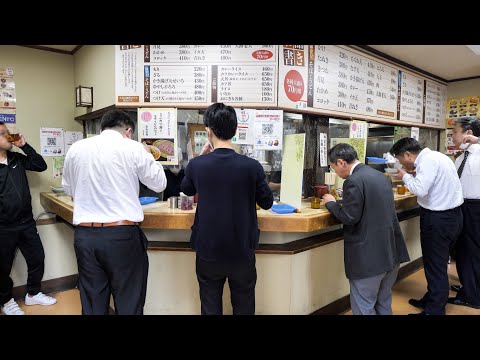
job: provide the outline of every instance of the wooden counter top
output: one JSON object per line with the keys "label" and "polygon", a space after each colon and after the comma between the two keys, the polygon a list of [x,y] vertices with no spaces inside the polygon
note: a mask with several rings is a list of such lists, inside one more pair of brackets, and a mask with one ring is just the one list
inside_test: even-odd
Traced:
{"label": "wooden counter top", "polygon": [[[259,227],[261,231],[280,232],[310,232],[326,228],[340,223],[329,213],[322,204],[322,209],[310,209],[310,200],[303,200],[301,212],[287,215],[280,215],[276,214],[270,210],[257,210]],[[142,228],[157,229],[190,229],[194,220],[195,209],[190,211],[168,208],[167,202],[158,202],[143,206],[145,217],[141,225]],[[73,212],[73,202],[69,196],[62,194],[56,194],[52,192],[44,192],[40,194],[40,200],[43,207],[48,210],[55,213],[69,223],[72,224]],[[411,209],[417,206],[416,196],[409,193],[406,195],[395,195],[396,210],[406,210]]]}

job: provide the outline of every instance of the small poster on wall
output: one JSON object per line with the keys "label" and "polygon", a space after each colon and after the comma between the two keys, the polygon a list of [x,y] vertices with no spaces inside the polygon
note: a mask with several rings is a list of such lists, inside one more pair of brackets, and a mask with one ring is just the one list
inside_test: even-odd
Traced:
{"label": "small poster on wall", "polygon": [[41,155],[44,156],[61,156],[65,155],[64,132],[64,128],[40,128],[40,133]]}
{"label": "small poster on wall", "polygon": [[253,126],[255,114],[255,109],[235,109],[237,117],[237,131],[235,135],[232,139],[232,143],[236,144],[249,145],[254,145],[254,128]]}
{"label": "small poster on wall", "polygon": [[194,139],[195,153],[199,155],[203,147],[207,141],[208,140],[207,131],[195,131],[194,134]]}
{"label": "small poster on wall", "polygon": [[57,178],[62,177],[63,174],[64,162],[65,157],[61,156],[62,157],[52,157],[52,162],[53,178]]}
{"label": "small poster on wall", "polygon": [[177,121],[177,110],[173,108],[140,108],[138,112],[139,141],[147,146],[155,159],[164,165],[178,165]]}
{"label": "small poster on wall", "polygon": [[459,150],[455,145],[453,141],[453,129],[447,129],[446,132],[446,140],[445,144],[446,148],[446,153],[451,155],[456,154],[457,150],[458,152]]}
{"label": "small poster on wall", "polygon": [[350,138],[362,138],[367,139],[368,135],[368,124],[367,122],[354,120],[351,124],[350,127]]}
{"label": "small poster on wall", "polygon": [[411,130],[411,138],[415,139],[415,140],[419,141],[419,130],[421,130],[417,127],[412,127]]}
{"label": "small poster on wall", "polygon": [[321,167],[325,167],[328,165],[327,160],[327,154],[328,156],[327,147],[327,134],[325,133],[320,133],[320,165]]}
{"label": "small poster on wall", "polygon": [[254,127],[254,136],[255,140],[254,145],[255,150],[281,150],[283,142],[283,110],[255,110]]}
{"label": "small poster on wall", "polygon": [[10,67],[6,68],[0,68],[0,122],[7,124],[12,124],[16,123],[16,94],[14,78],[14,69]]}
{"label": "small poster on wall", "polygon": [[65,153],[67,153],[72,145],[76,142],[83,139],[83,134],[82,132],[66,131],[65,132]]}

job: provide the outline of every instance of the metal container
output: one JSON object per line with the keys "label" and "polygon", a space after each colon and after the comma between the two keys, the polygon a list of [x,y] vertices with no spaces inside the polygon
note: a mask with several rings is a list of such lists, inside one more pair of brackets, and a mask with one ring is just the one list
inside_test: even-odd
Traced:
{"label": "metal container", "polygon": [[176,197],[169,197],[168,202],[168,207],[174,209],[176,209],[178,206],[178,198]]}

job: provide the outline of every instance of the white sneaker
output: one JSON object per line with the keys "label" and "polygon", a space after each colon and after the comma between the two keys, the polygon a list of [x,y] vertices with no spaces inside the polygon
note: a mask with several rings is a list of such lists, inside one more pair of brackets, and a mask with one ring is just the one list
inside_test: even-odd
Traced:
{"label": "white sneaker", "polygon": [[3,305],[2,312],[4,315],[24,315],[24,310],[23,312],[13,298],[10,301]]}
{"label": "white sneaker", "polygon": [[46,295],[41,292],[33,296],[31,296],[27,293],[25,297],[25,305],[52,305],[56,303],[58,301],[54,298]]}

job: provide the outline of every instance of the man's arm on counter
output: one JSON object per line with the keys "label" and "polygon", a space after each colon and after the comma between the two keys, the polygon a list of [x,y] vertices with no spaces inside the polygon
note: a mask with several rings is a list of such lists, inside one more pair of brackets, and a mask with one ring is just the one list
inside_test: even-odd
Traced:
{"label": "man's arm on counter", "polygon": [[273,204],[273,195],[272,191],[266,181],[266,176],[263,168],[260,163],[257,163],[257,170],[256,168],[257,175],[256,188],[256,192],[255,196],[256,202],[261,208],[267,210],[271,208]]}
{"label": "man's arm on counter", "polygon": [[325,207],[330,211],[335,218],[345,225],[355,225],[360,221],[362,214],[364,203],[364,198],[363,194],[354,182],[348,180],[348,179],[344,182],[343,191],[343,206],[338,203],[334,201],[330,201],[325,203]]}
{"label": "man's arm on counter", "polygon": [[136,162],[137,174],[140,181],[142,183],[150,189],[156,192],[163,192],[167,185],[167,181],[164,170],[162,165],[156,161],[154,159],[152,154],[148,152],[142,146],[138,148],[136,154],[135,152]]}

